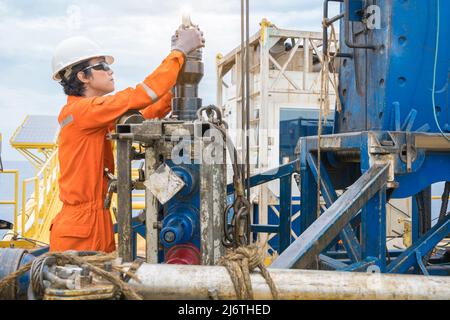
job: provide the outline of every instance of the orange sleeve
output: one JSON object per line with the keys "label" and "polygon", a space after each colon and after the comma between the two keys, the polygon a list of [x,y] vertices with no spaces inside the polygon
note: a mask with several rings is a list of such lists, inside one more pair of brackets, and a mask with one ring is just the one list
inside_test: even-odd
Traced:
{"label": "orange sleeve", "polygon": [[146,120],[147,119],[156,119],[154,118],[160,119],[164,118],[171,110],[172,93],[169,91],[159,100],[155,103],[140,111]]}
{"label": "orange sleeve", "polygon": [[110,126],[113,122],[127,111],[132,109],[139,110],[156,103],[161,98],[176,84],[178,74],[182,67],[184,62],[184,58],[182,53],[177,51],[172,51],[166,58],[157,69],[144,80],[143,83],[139,84],[134,88],[128,88],[113,95],[98,97],[87,98],[79,100],[73,110],[74,117],[79,126],[83,128],[90,129],[102,128]]}

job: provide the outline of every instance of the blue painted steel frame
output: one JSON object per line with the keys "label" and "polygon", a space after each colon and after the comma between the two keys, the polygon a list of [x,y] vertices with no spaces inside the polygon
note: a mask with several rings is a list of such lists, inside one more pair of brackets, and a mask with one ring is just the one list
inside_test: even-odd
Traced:
{"label": "blue painted steel frame", "polygon": [[387,272],[392,273],[406,273],[410,268],[415,266],[421,263],[421,258],[426,255],[445,237],[450,233],[450,213],[442,221],[438,223],[431,229],[415,244],[409,248],[402,254],[393,262],[388,266]]}
{"label": "blue painted steel frame", "polygon": [[[361,260],[361,248],[358,241],[353,229],[350,224],[347,224],[341,232],[340,237],[343,241],[346,250],[352,262],[357,262]],[[333,202],[335,202],[337,198],[337,194],[333,187],[330,179],[326,170],[321,170],[321,194],[325,201],[327,208],[331,206]],[[313,174],[316,184],[318,180],[317,157],[308,152],[307,157],[307,161],[310,168]],[[323,164],[321,167],[323,168]]]}
{"label": "blue painted steel frame", "polygon": [[[276,225],[252,225],[252,232],[277,233],[279,236],[281,254],[290,245],[291,215],[291,181],[293,173],[300,173],[301,182],[301,234],[317,219],[316,211],[317,167],[317,137],[302,137],[299,144],[301,151],[298,160],[250,178],[250,185],[253,187],[280,178],[280,223]],[[338,260],[329,257],[326,250],[320,256],[321,265],[326,265],[328,269],[333,269],[347,271],[364,271],[369,266],[375,264],[380,268],[381,272],[404,271],[404,262],[401,268],[393,268],[395,262],[400,260],[395,258],[396,254],[390,253],[392,260],[390,266],[386,265],[386,185],[367,201],[356,217],[361,228],[360,235],[356,235],[350,224],[346,225],[339,236],[343,241],[350,264],[342,264],[342,257]],[[379,139],[391,133],[383,132],[356,132],[323,136],[322,141],[323,159],[333,158],[332,153],[336,151],[357,151],[360,155],[359,175],[369,170],[371,165],[369,141],[375,136]],[[396,180],[401,181],[400,186],[405,183],[405,176],[421,171],[421,165],[427,162],[427,158],[438,159],[447,159],[450,164],[450,154],[446,153],[423,150],[418,150],[419,157],[413,163],[411,173],[406,173],[406,164],[396,164]],[[420,251],[407,251],[403,254],[410,265],[418,265],[417,253],[422,257],[427,253],[423,249],[423,243],[435,243],[443,231],[439,233],[428,234],[420,238],[418,233],[414,235],[415,239],[414,245],[422,245]],[[337,200],[337,195],[332,183],[332,179],[322,162],[321,177],[321,193],[328,208]],[[404,142],[408,134],[415,136],[422,133],[396,132],[395,138],[398,143]],[[438,176],[442,179],[450,179],[450,173],[442,173]],[[417,224],[418,215],[417,210],[413,216],[413,224]],[[229,185],[227,190],[229,194],[233,192],[233,186]],[[416,192],[418,188],[411,188],[412,192]],[[435,174],[432,179],[437,179]]]}
{"label": "blue painted steel frame", "polygon": [[[308,268],[314,261],[315,257],[321,254],[346,225],[351,222],[352,218],[369,202],[371,198],[375,198],[378,193],[383,190],[387,180],[389,166],[385,164],[383,165],[375,165],[366,172],[340,197],[304,232],[272,263],[271,268]],[[303,190],[302,193],[316,192],[314,190]]]}
{"label": "blue painted steel frame", "polygon": [[[297,160],[273,169],[269,170],[263,173],[250,177],[250,186],[253,187],[275,180],[280,179],[280,210],[279,225],[271,225],[251,224],[251,231],[255,233],[276,233],[279,237],[279,253],[283,252],[291,243],[291,235],[292,199],[292,175],[298,172],[298,166],[299,162]],[[227,186],[227,194],[229,195],[233,193],[234,189],[233,183]]]}
{"label": "blue painted steel frame", "polygon": [[386,268],[386,185],[379,192],[368,201],[362,210],[362,216],[361,220],[362,232],[361,242],[362,256],[364,260],[371,259],[375,259],[375,263],[380,267],[381,272],[384,272]]}
{"label": "blue painted steel frame", "polygon": [[[422,257],[426,255],[449,231],[450,224],[444,224],[435,232],[431,231],[420,238],[416,225],[414,236],[414,246],[421,249],[407,250],[397,259],[393,258],[390,265],[386,266],[386,185],[365,204],[360,214],[361,228],[361,243],[359,244],[356,236],[352,237],[353,243],[341,235],[352,264],[343,267],[338,260],[334,260],[324,254],[320,255],[322,264],[326,265],[331,269],[339,269],[345,271],[360,271],[372,264],[376,264],[382,272],[405,272],[413,266],[420,266]],[[301,200],[302,231],[306,230],[316,219],[317,159],[317,137],[302,137],[300,141],[300,154]],[[328,159],[330,154],[336,151],[357,151],[360,155],[360,175],[371,168],[370,148],[369,144],[371,138],[389,136],[390,132],[356,132],[323,136],[321,145],[323,152],[322,159]],[[411,172],[407,172],[405,164],[398,160],[394,169],[396,173],[396,181],[399,181],[400,189],[405,185],[407,186],[402,190],[392,193],[401,197],[412,196],[426,185],[417,180],[418,187],[408,185],[408,175],[422,175],[421,170],[429,171],[427,166],[423,168],[423,164],[440,162],[450,163],[450,153],[435,150],[417,149],[418,156],[412,164]],[[335,201],[337,197],[326,169],[322,163],[321,176],[321,192],[328,208]],[[429,174],[427,183],[450,179],[450,175],[448,171]],[[424,133],[396,132],[394,134],[397,143],[404,143],[408,136],[416,137]],[[360,248],[360,259],[356,260],[351,248]],[[413,218],[413,225],[418,224],[418,213],[416,209]],[[408,121],[401,127],[408,128]],[[409,118],[414,118],[414,112]],[[401,266],[395,267],[402,261]]]}

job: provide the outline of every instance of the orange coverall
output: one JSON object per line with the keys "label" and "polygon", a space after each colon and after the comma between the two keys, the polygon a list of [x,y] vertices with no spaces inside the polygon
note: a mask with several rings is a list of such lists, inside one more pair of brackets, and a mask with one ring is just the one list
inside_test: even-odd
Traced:
{"label": "orange coverall", "polygon": [[66,104],[62,109],[58,118],[61,128],[59,139],[59,155],[60,173],[59,184],[60,198],[63,203],[62,209],[52,221],[50,229],[50,251],[63,251],[70,250],[111,252],[115,250],[115,245],[111,215],[109,209],[104,209],[103,205],[107,189],[107,179],[104,174],[104,169],[107,168],[114,173],[114,161],[111,143],[106,137],[116,120],[127,111],[132,109],[139,110],[147,118],[162,118],[170,111],[171,89],[175,84],[180,70],[184,62],[183,54],[177,51],[173,51],[152,74],[134,88],[128,88],[113,95],[89,98],[69,96]]}

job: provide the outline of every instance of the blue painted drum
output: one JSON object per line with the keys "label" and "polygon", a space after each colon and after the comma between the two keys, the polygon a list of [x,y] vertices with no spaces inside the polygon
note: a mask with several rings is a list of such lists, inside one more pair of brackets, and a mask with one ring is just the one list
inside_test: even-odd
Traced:
{"label": "blue painted drum", "polygon": [[[340,35],[341,53],[353,54],[353,58],[340,58],[339,89],[343,112],[335,114],[336,120],[335,133],[341,133],[374,130],[396,130],[392,120],[395,116],[395,106],[399,107],[400,124],[405,124],[411,119],[410,127],[402,126],[401,131],[417,131],[440,132],[434,118],[432,95],[433,81],[435,77],[435,109],[440,127],[444,130],[450,131],[449,93],[450,69],[450,42],[445,40],[446,31],[450,30],[450,20],[443,17],[450,16],[450,2],[440,0],[439,31],[438,24],[437,0],[428,1],[418,0],[398,1],[380,0],[375,2],[380,11],[380,26],[371,30],[363,22],[350,21],[350,28],[356,36],[352,39],[357,43],[372,44],[376,46],[376,50],[366,49],[348,48],[345,44],[343,31]],[[345,22],[341,19],[341,30],[344,30]],[[434,74],[435,61],[437,63],[436,74]],[[416,113],[412,120],[411,111]],[[364,90],[358,92],[357,87]]]}

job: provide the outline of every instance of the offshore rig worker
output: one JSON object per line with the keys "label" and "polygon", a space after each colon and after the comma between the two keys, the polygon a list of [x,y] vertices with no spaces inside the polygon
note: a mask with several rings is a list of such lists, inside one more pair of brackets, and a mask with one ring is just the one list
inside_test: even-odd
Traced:
{"label": "offshore rig worker", "polygon": [[52,61],[53,69],[53,79],[60,82],[67,97],[67,103],[62,109],[58,118],[61,128],[59,136],[59,154],[60,174],[59,183],[60,199],[63,204],[62,209],[52,221],[50,229],[50,251],[63,251],[70,250],[111,252],[115,250],[115,244],[110,210],[103,207],[107,188],[107,178],[104,174],[104,168],[114,173],[114,161],[111,143],[106,137],[119,117],[129,110],[140,110],[145,118],[161,118],[170,112],[171,88],[175,85],[179,72],[183,65],[186,54],[205,45],[202,34],[197,28],[177,30],[177,40],[170,53],[156,70],[134,88],[128,88],[113,95],[106,95],[114,91],[113,71],[108,66],[114,62],[113,57],[103,52],[97,44],[83,37],[76,37],[65,40],[57,47]]}

